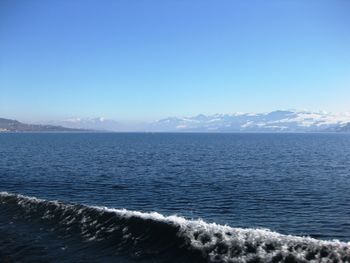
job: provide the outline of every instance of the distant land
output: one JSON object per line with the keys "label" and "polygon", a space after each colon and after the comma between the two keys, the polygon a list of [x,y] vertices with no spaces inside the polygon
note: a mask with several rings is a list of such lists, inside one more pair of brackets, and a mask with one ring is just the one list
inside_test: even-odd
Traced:
{"label": "distant land", "polygon": [[221,114],[206,115],[200,114],[195,116],[185,117],[170,117],[151,122],[134,124],[132,125],[113,120],[100,117],[96,118],[72,118],[60,121],[49,122],[50,124],[62,126],[75,129],[83,129],[113,131],[160,132],[350,132],[350,113],[338,114],[334,114],[326,112],[298,111],[294,110],[277,110],[272,112],[262,113],[243,113]]}
{"label": "distant land", "polygon": [[198,115],[193,117],[179,118],[177,117],[162,119],[151,125],[156,129],[165,130],[174,131],[172,130],[185,131],[208,131],[231,132],[350,132],[350,114],[333,114],[325,112],[293,111],[287,111],[279,110],[266,113],[245,113],[223,114],[217,114],[208,116],[204,115]]}
{"label": "distant land", "polygon": [[101,117],[97,118],[73,118],[60,121],[49,121],[44,124],[28,124],[20,122],[16,120],[0,118],[0,132],[86,132],[90,131],[129,132],[350,132],[350,114],[334,114],[323,112],[297,111],[291,111],[279,110],[266,113],[243,113],[223,114],[205,115],[201,114],[189,117],[170,117],[151,122],[134,124],[132,125]]}
{"label": "distant land", "polygon": [[86,131],[88,130],[80,129],[76,129],[59,126],[49,125],[42,125],[28,124],[20,122],[16,120],[1,118],[0,119],[0,132],[65,132],[82,131]]}

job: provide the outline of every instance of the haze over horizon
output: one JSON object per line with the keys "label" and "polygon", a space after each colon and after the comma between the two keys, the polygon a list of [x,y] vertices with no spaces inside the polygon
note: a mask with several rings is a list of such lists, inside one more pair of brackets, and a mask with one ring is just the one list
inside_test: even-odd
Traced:
{"label": "haze over horizon", "polygon": [[349,100],[350,96],[350,2],[338,0],[334,1],[223,1],[219,2],[207,1],[88,1],[11,1],[5,0],[0,2],[0,116],[30,122],[58,121],[73,117],[87,118],[102,117],[127,122],[146,122],[172,116],[194,116],[198,114],[206,114],[242,112],[268,112],[280,109],[306,109],[311,111],[350,112]]}
{"label": "haze over horizon", "polygon": [[92,118],[71,118],[62,120],[37,123],[35,124],[53,125],[57,127],[64,127],[72,129],[82,129],[92,131],[142,132],[350,132],[350,112],[347,113],[337,114],[321,111],[321,112],[286,110],[275,110],[277,111],[258,113],[244,113],[240,112],[228,114],[218,114],[208,115],[200,114],[193,116],[172,116],[147,122],[124,122],[119,120],[107,119],[102,117]]}

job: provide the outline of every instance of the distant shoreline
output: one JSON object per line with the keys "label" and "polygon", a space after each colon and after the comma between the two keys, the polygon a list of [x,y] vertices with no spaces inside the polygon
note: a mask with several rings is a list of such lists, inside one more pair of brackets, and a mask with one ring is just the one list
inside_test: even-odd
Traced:
{"label": "distant shoreline", "polygon": [[350,132],[326,131],[299,131],[293,132],[289,131],[285,132],[275,131],[276,132],[270,131],[256,131],[252,132],[248,131],[240,132],[241,131],[223,132],[208,132],[206,131],[200,132],[182,131],[184,132],[160,131],[0,131],[0,134],[27,134],[31,133],[36,134],[52,134],[56,133],[61,134],[207,134],[218,135],[223,134],[221,135],[228,134],[273,134],[277,135],[280,134],[286,134],[284,135],[291,134],[350,134]]}

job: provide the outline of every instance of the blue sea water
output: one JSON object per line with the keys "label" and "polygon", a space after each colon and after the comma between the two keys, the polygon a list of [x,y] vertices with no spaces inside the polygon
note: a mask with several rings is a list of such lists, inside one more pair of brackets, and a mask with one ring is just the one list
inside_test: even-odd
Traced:
{"label": "blue sea water", "polygon": [[[19,239],[14,237],[20,229],[22,234],[28,232],[25,239],[33,239],[30,228],[34,229],[33,214],[26,219],[17,219],[28,212],[28,205],[24,210],[22,202],[30,204],[30,209],[38,210],[38,204],[23,198],[34,197],[47,201],[60,200],[64,205],[69,204],[115,208],[146,213],[155,211],[165,216],[175,215],[188,219],[202,219],[206,222],[234,228],[255,229],[266,228],[284,235],[307,236],[322,240],[338,239],[343,242],[350,242],[350,134],[204,134],[98,133],[2,133],[0,137],[0,192],[4,192],[0,204],[0,233],[15,241],[0,245],[8,250]],[[64,247],[65,241],[74,247],[72,239],[67,240],[63,237],[59,242]],[[13,252],[6,254],[2,253],[7,257],[22,258]],[[188,259],[181,259],[177,262],[195,262]],[[221,262],[231,262],[222,257]],[[13,218],[20,220],[14,223]],[[45,239],[50,239],[46,234]]]}

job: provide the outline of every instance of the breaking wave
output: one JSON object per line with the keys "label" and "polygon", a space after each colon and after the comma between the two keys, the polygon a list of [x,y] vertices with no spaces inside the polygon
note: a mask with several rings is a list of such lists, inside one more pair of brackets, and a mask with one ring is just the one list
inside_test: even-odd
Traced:
{"label": "breaking wave", "polygon": [[43,225],[47,224],[59,233],[64,233],[66,237],[77,237],[89,242],[102,242],[104,246],[113,249],[117,252],[126,253],[136,260],[156,260],[151,262],[268,262],[350,262],[350,242],[330,241],[323,241],[307,237],[300,237],[288,235],[284,235],[264,229],[244,229],[210,223],[199,220],[189,220],[176,216],[164,216],[156,212],[146,213],[121,209],[115,209],[45,200],[2,192],[0,192],[0,204],[2,211],[12,214],[20,214],[24,221],[37,222]]}

